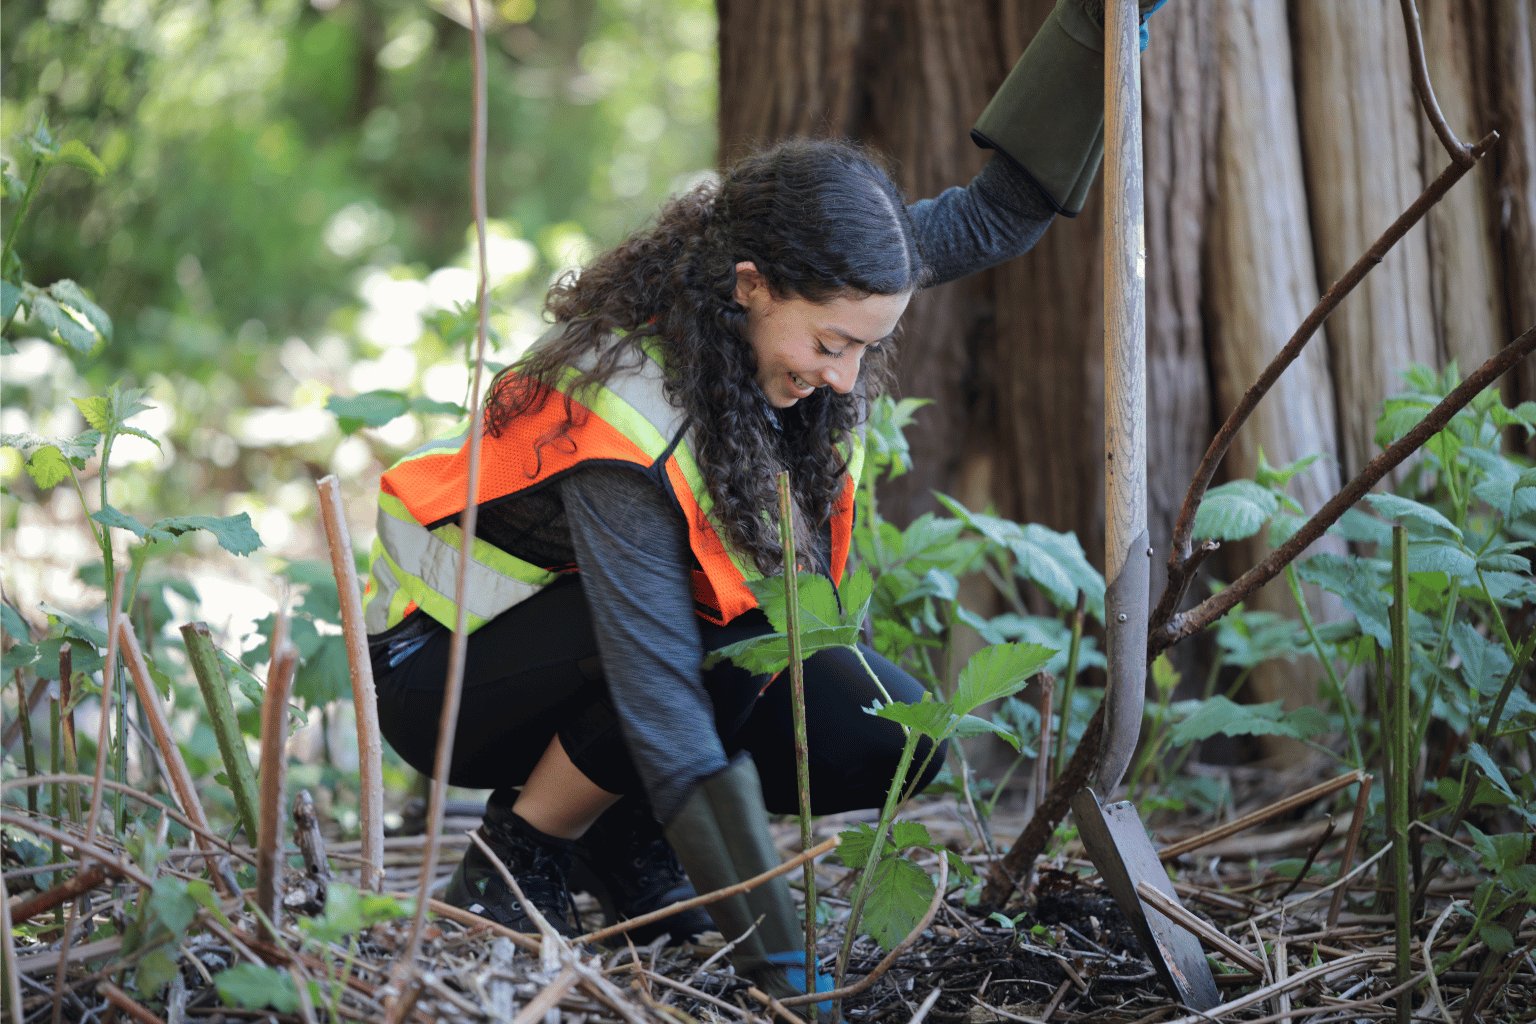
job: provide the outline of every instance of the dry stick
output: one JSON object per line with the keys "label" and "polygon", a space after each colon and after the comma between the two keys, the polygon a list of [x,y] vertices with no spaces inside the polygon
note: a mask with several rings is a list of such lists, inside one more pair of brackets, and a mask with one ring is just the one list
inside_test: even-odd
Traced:
{"label": "dry stick", "polygon": [[1051,760],[1049,754],[1052,742],[1052,724],[1055,683],[1055,677],[1048,672],[1041,672],[1040,677],[1039,710],[1041,723],[1034,769],[1035,778],[1031,802],[1036,802],[1048,791],[1050,776]]}
{"label": "dry stick", "polygon": [[1440,109],[1428,76],[1419,15],[1414,0],[1401,0],[1414,84],[1426,116],[1447,152],[1460,165],[1469,168],[1476,162],[1476,157],[1449,126]]}
{"label": "dry stick", "polygon": [[229,780],[231,792],[247,839],[253,843],[258,835],[257,784],[233,706],[228,682],[225,676],[208,626],[203,621],[184,624],[180,629],[188,658],[202,695]]}
{"label": "dry stick", "polygon": [[67,880],[46,890],[21,900],[10,911],[12,919],[18,923],[26,921],[84,893],[102,883],[108,875],[107,870],[98,863],[84,868]]}
{"label": "dry stick", "polygon": [[[482,916],[436,899],[430,899],[429,909],[436,915],[456,922],[470,929],[476,929],[488,932],[499,937],[507,938],[525,952],[535,955],[539,952],[540,942],[525,933],[518,932]],[[397,898],[415,899],[398,893]]]}
{"label": "dry stick", "polygon": [[292,812],[296,837],[307,875],[317,886],[317,899],[323,904],[332,878],[323,837],[312,797],[308,790],[301,790],[296,796]]}
{"label": "dry stick", "polygon": [[836,848],[841,842],[840,836],[834,836],[770,869],[736,884],[676,902],[665,907],[588,933],[573,940],[574,945],[593,944],[683,911],[706,905],[749,891],[774,878],[810,863],[816,858]]}
{"label": "dry stick", "polygon": [[905,938],[888,952],[886,956],[867,974],[857,982],[831,991],[808,993],[787,998],[780,1001],[783,1006],[791,1007],[830,1000],[841,1000],[864,991],[874,984],[916,940],[928,927],[945,897],[948,878],[948,858],[942,854],[938,857],[939,877],[934,895],[923,916]]}
{"label": "dry stick", "polygon": [[1166,1024],[1208,1024],[1213,1020],[1220,1020],[1240,1010],[1261,1004],[1283,991],[1293,991],[1321,980],[1332,974],[1347,970],[1352,971],[1365,965],[1390,958],[1389,952],[1370,951],[1352,954],[1289,976],[1286,980],[1262,987],[1212,1009],[1178,1018]]}
{"label": "dry stick", "polygon": [[317,483],[321,517],[340,599],[342,627],[346,645],[359,747],[360,817],[363,865],[361,888],[379,892],[383,881],[383,803],[382,752],[375,691],[363,617],[358,578],[337,477],[328,475]]}
{"label": "dry stick", "polygon": [[[808,751],[798,583],[794,533],[795,515],[789,471],[780,471],[777,478],[779,521],[785,595],[788,668],[791,698],[793,740],[797,781],[801,851],[809,850],[813,844]],[[814,861],[807,859],[803,868],[804,906],[804,969],[806,978],[815,979],[817,974],[816,929],[816,882]],[[817,1009],[813,1007],[810,1013],[812,1021],[817,1018]]]}
{"label": "dry stick", "polygon": [[[466,501],[460,520],[462,542],[455,584],[455,622],[449,655],[429,802],[429,808],[416,911],[404,950],[397,962],[401,973],[412,969],[425,927],[426,911],[438,858],[438,844],[443,823],[447,780],[453,751],[467,649],[467,584],[477,522],[481,448],[483,431],[472,415],[469,432]],[[475,362],[470,390],[473,405],[481,392],[488,329],[485,173],[486,123],[485,45],[478,0],[469,0],[472,40],[472,70],[473,86],[470,187],[476,230],[477,268],[477,327]],[[398,1024],[403,1014],[392,1001],[387,1017],[388,1024]]]}
{"label": "dry stick", "polygon": [[1158,852],[1160,860],[1169,860],[1231,836],[1332,794],[1354,783],[1362,783],[1371,778],[1366,773],[1356,770],[1315,785],[1234,820],[1184,840],[1170,844]]}
{"label": "dry stick", "polygon": [[262,934],[274,944],[278,942],[282,908],[281,891],[284,787],[285,783],[288,699],[297,663],[297,651],[287,639],[286,614],[280,611],[275,624],[271,645],[272,652],[262,710],[256,904],[264,919],[261,924]]}
{"label": "dry stick", "polygon": [[1152,657],[1182,639],[1206,628],[1263,584],[1276,576],[1385,476],[1437,434],[1461,408],[1536,348],[1536,325],[1531,326],[1461,382],[1412,429],[1372,459],[1357,476],[1341,489],[1286,542],[1224,589],[1187,612],[1175,615],[1163,627],[1154,629],[1149,645]]}
{"label": "dry stick", "polygon": [[1332,930],[1336,925],[1348,887],[1347,882],[1368,808],[1369,797],[1374,776],[1366,773],[1361,780],[1351,821],[1349,833],[1339,868],[1340,884],[1334,889],[1326,919],[1328,929]]}
{"label": "dry stick", "polygon": [[[147,889],[153,888],[153,880],[134,864],[91,842],[85,841],[76,833],[48,825],[34,818],[6,818],[9,825],[27,831],[44,839],[57,840],[70,849],[82,860],[93,860],[105,866],[109,872],[127,879]],[[63,954],[67,951],[61,950],[61,970],[63,965]]]}
{"label": "dry stick", "polygon": [[111,1005],[121,1011],[138,1024],[165,1024],[164,1020],[130,997],[126,992],[109,982],[103,981],[97,986],[97,992]]}
{"label": "dry stick", "polygon": [[[1241,399],[1212,439],[1188,487],[1173,532],[1168,564],[1168,581],[1150,621],[1153,633],[1174,616],[1202,560],[1214,547],[1207,545],[1191,551],[1191,537],[1196,511],[1216,471],[1239,430],[1268,391],[1294,360],[1337,306],[1384,257],[1387,253],[1471,168],[1454,163],[1446,168],[1323,296]],[[1480,140],[1470,153],[1478,160],[1500,139],[1495,130]]]}
{"label": "dry stick", "polygon": [[13,921],[4,873],[0,871],[0,927],[4,934],[0,954],[3,958],[3,975],[5,984],[6,1008],[11,1021],[23,1022],[20,988],[20,977],[14,943]]}
{"label": "dry stick", "polygon": [[1191,933],[1208,945],[1224,953],[1232,960],[1262,978],[1265,972],[1265,962],[1234,940],[1146,881],[1136,884],[1136,892],[1145,903],[1165,916],[1176,925]]}
{"label": "dry stick", "polygon": [[[119,637],[125,661],[138,693],[140,704],[147,718],[156,743],[164,760],[176,799],[183,813],[203,832],[209,831],[208,821],[192,778],[173,736],[130,621],[126,616],[118,619]],[[200,834],[195,834],[195,842],[205,851],[210,875],[215,886],[224,896],[235,896],[237,891],[226,880],[218,862],[217,850]]]}

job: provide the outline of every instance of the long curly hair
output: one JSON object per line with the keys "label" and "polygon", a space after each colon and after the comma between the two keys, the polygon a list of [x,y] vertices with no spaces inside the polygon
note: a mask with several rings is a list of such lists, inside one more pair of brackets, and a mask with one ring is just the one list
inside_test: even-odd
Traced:
{"label": "long curly hair", "polygon": [[[839,447],[864,419],[867,402],[889,382],[892,343],[869,349],[862,362],[859,386],[846,396],[824,387],[786,409],[772,410],[755,382],[756,358],[748,338],[746,310],[735,299],[737,262],[753,262],[776,297],[822,302],[841,297],[902,294],[922,286],[925,270],[901,193],[871,153],[846,141],[788,140],[744,158],[720,178],[666,202],[654,222],[575,273],[565,275],[549,290],[545,308],[566,330],[497,376],[487,396],[486,426],[493,435],[550,399],[557,376],[583,356],[593,358],[571,391],[578,395],[642,359],[639,340],[654,337],[663,357],[667,398],[690,416],[694,449],[714,505],[712,517],[732,545],[768,575],[782,560],[777,521],[776,474],[790,470],[797,510],[797,550],[804,552],[831,516],[847,466]],[[559,441],[581,413],[566,393],[566,422],[539,445]]]}

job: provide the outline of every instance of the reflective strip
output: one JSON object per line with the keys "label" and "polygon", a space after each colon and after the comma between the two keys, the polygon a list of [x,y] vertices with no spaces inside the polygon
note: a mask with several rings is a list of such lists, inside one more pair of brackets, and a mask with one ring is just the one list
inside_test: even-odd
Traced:
{"label": "reflective strip", "polygon": [[[401,589],[437,620],[451,624],[455,583],[458,572],[462,531],[450,524],[431,532],[413,519],[403,503],[392,495],[381,494],[378,530],[386,565],[399,571]],[[485,621],[527,599],[554,579],[557,573],[537,567],[477,538],[470,559],[466,592],[467,609],[472,617]],[[440,617],[439,610],[446,605],[448,618]]]}

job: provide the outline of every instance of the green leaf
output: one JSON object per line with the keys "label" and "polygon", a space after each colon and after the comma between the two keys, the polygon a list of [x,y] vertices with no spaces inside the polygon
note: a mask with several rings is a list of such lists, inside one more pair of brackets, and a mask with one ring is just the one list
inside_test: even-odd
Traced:
{"label": "green leaf", "polygon": [[91,329],[67,311],[54,300],[40,292],[31,301],[31,313],[70,350],[81,355],[90,354],[97,342],[97,336]]}
{"label": "green leaf", "polygon": [[1500,768],[1481,744],[1473,743],[1468,746],[1466,757],[1475,765],[1488,781],[1509,799],[1512,805],[1521,806],[1521,801]]}
{"label": "green leaf", "polygon": [[1015,730],[1002,723],[969,714],[957,717],[952,724],[951,735],[960,738],[967,738],[982,735],[993,735],[1009,744],[1016,752],[1022,749],[1022,740]]}
{"label": "green leaf", "polygon": [[19,643],[28,643],[31,639],[31,632],[25,620],[16,609],[7,603],[0,603],[0,631]]}
{"label": "green leaf", "polygon": [[404,394],[397,391],[380,389],[349,397],[333,395],[326,400],[326,409],[336,415],[344,432],[350,433],[361,427],[381,427],[409,411],[411,404]]}
{"label": "green leaf", "polygon": [[1431,507],[1410,499],[1392,494],[1368,494],[1365,499],[1379,515],[1404,526],[1410,538],[1417,539],[1462,538],[1461,531],[1442,514]]}
{"label": "green leaf", "polygon": [[945,495],[935,493],[935,498],[953,515],[972,529],[978,532],[988,541],[998,546],[1007,547],[1022,536],[1022,529],[1018,524],[1008,520],[985,514],[971,512],[956,500]]}
{"label": "green leaf", "polygon": [[467,414],[465,407],[456,402],[439,401],[424,397],[411,398],[409,405],[409,411],[416,414],[425,415],[446,415],[461,417]]}
{"label": "green leaf", "polygon": [[1025,686],[1029,678],[1046,665],[1057,652],[1051,648],[1036,644],[1008,643],[989,646],[974,654],[959,675],[958,683],[951,701],[955,714],[966,715],[985,703],[1014,694]]}
{"label": "green leaf", "polygon": [[1439,572],[1453,578],[1465,578],[1473,576],[1476,570],[1476,562],[1471,554],[1467,552],[1457,543],[1441,540],[1410,542],[1407,546],[1407,568],[1410,573]]}
{"label": "green leaf", "polygon": [[1514,948],[1514,937],[1506,927],[1497,922],[1485,922],[1478,929],[1479,937],[1485,942],[1492,953],[1502,956],[1511,952]]}
{"label": "green leaf", "polygon": [[927,827],[919,822],[897,820],[892,823],[890,838],[891,845],[894,849],[899,850],[915,847],[932,848],[933,841]]}
{"label": "green leaf", "polygon": [[186,880],[171,876],[161,876],[155,880],[149,902],[151,909],[159,921],[178,939],[183,936],[195,917],[198,909],[198,904],[188,892]]}
{"label": "green leaf", "polygon": [[252,524],[248,514],[243,512],[232,516],[219,517],[204,515],[175,516],[155,521],[149,529],[152,534],[158,533],[168,537],[178,537],[189,532],[201,530],[211,533],[223,549],[238,556],[249,555],[261,547],[262,543]]}
{"label": "green leaf", "polygon": [[38,120],[32,132],[22,140],[24,145],[37,157],[45,159],[56,152],[57,145],[53,135],[49,128],[46,116],[41,116]]}
{"label": "green leaf", "polygon": [[1381,571],[1365,560],[1324,553],[1310,557],[1299,564],[1298,575],[1302,580],[1317,585],[1339,597],[1353,617],[1353,624],[1384,649],[1391,649],[1391,632],[1387,599],[1382,589]]}
{"label": "green leaf", "polygon": [[48,490],[70,477],[70,463],[56,446],[50,444],[35,449],[28,457],[25,464],[26,471],[40,489]]}
{"label": "green leaf", "polygon": [[[140,539],[145,539],[150,530],[136,518],[121,511],[110,505],[106,505],[101,510],[92,514],[90,518],[106,527],[120,529],[130,532]],[[162,539],[158,537],[151,539]]]}
{"label": "green leaf", "polygon": [[1528,833],[1485,834],[1469,821],[1467,827],[1472,836],[1474,848],[1478,851],[1482,866],[1495,876],[1503,876],[1524,864],[1534,837]]}
{"label": "green leaf", "polygon": [[0,321],[8,321],[15,315],[22,299],[22,289],[8,280],[0,280]]}
{"label": "green leaf", "polygon": [[139,959],[133,980],[134,993],[143,999],[152,999],[168,984],[174,979],[179,970],[178,962],[173,947],[162,946],[151,950]]}
{"label": "green leaf", "polygon": [[77,283],[68,279],[62,279],[49,286],[48,293],[62,305],[80,313],[101,339],[110,341],[112,334],[112,324],[110,319],[100,307],[87,298]]}
{"label": "green leaf", "polygon": [[1016,561],[1016,574],[1032,582],[1042,589],[1057,607],[1065,611],[1075,607],[1079,591],[1085,595],[1087,611],[1102,622],[1105,585],[1103,578],[1088,560],[1076,536],[1071,533],[1059,533],[1038,524],[1026,524],[1008,546]]}
{"label": "green leaf", "polygon": [[1254,705],[1238,705],[1224,696],[1218,695],[1203,701],[1192,702],[1198,708],[1170,731],[1170,741],[1178,747],[1219,734],[1229,736],[1252,735],[1277,735],[1299,740],[1309,739],[1326,731],[1326,720],[1315,708],[1301,708],[1287,714],[1280,701]]}
{"label": "green leaf", "polygon": [[1501,645],[1486,638],[1468,621],[1456,621],[1451,628],[1450,638],[1452,648],[1460,661],[1460,675],[1475,693],[1491,697],[1497,693],[1512,664],[1510,657]]}
{"label": "green leaf", "polygon": [[919,867],[901,858],[893,857],[882,860],[875,868],[861,924],[862,929],[884,948],[888,950],[901,942],[914,929],[925,913],[935,891],[933,880]]}
{"label": "green leaf", "polygon": [[89,425],[96,430],[105,433],[113,426],[111,422],[111,402],[109,396],[101,395],[84,398],[71,399]]}
{"label": "green leaf", "polygon": [[867,863],[874,843],[875,835],[874,827],[867,823],[858,823],[852,828],[839,832],[840,840],[835,855],[844,865],[854,869],[862,869]]}
{"label": "green leaf", "polygon": [[1281,467],[1274,467],[1269,464],[1261,446],[1258,452],[1258,467],[1255,474],[1255,483],[1267,489],[1283,489],[1294,477],[1308,468],[1322,456],[1315,454],[1307,456]]}
{"label": "green leaf", "polygon": [[214,975],[215,988],[226,1004],[250,1010],[270,1008],[282,1013],[297,1013],[300,1004],[292,977],[286,972],[270,966],[242,963]]}
{"label": "green leaf", "polygon": [[1255,536],[1279,507],[1279,498],[1271,491],[1249,480],[1235,480],[1210,489],[1203,498],[1197,512],[1193,532],[1195,539],[1239,540]]}
{"label": "green leaf", "polygon": [[894,702],[877,706],[873,712],[877,716],[902,725],[924,736],[940,741],[948,736],[956,718],[948,702],[926,699],[917,703]]}
{"label": "green leaf", "polygon": [[75,139],[67,141],[48,157],[48,163],[70,166],[86,171],[98,180],[106,174],[106,168],[102,161],[83,143]]}
{"label": "green leaf", "polygon": [[1388,524],[1356,507],[1352,507],[1344,512],[1338,521],[1328,529],[1328,533],[1353,543],[1372,544],[1384,549],[1391,544],[1391,529]]}

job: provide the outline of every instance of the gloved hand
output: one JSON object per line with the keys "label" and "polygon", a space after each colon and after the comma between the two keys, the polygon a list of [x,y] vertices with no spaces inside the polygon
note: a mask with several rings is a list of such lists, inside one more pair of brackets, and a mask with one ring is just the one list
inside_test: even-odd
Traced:
{"label": "gloved hand", "polygon": [[[972,128],[972,139],[980,146],[1003,152],[1047,194],[1057,212],[1073,217],[1080,212],[1102,159],[1104,103],[1104,0],[1060,0]],[[1147,46],[1146,18],[1167,0],[1140,0],[1142,49]]]}
{"label": "gloved hand", "polygon": [[[740,754],[726,770],[699,783],[663,830],[698,892],[705,893],[730,886],[777,866],[780,862],[772,846],[758,775],[751,758]],[[738,971],[776,999],[810,992],[804,969],[804,932],[783,875],[750,891],[713,903],[707,908],[721,933],[731,941],[745,934],[756,922],[756,929],[737,944],[730,955]],[[821,1021],[830,1023],[831,1002],[817,1003]],[[815,991],[831,990],[831,978],[817,974]]]}

